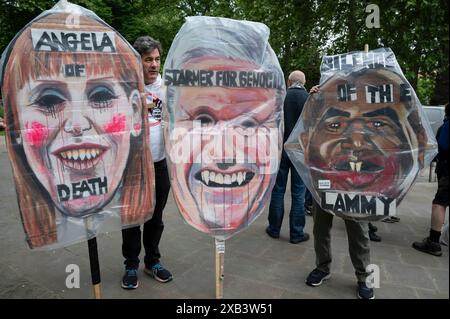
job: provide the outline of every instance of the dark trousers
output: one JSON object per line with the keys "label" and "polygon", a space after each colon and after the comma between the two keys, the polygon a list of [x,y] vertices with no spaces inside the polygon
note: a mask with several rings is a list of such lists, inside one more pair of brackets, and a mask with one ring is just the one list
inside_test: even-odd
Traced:
{"label": "dark trousers", "polygon": [[[368,232],[368,222],[349,220],[344,220],[348,239],[349,251],[351,261],[355,270],[355,274],[358,281],[363,282],[369,274],[366,270],[366,268],[370,263],[370,252]],[[313,211],[314,225],[313,229],[314,239],[314,247],[316,255],[316,267],[321,271],[329,273],[332,260],[331,247],[330,243],[331,239],[330,232],[332,227],[333,215],[325,211],[313,200]]]}
{"label": "dark trousers", "polygon": [[[170,183],[166,159],[154,163],[155,173],[155,190],[156,200],[154,213],[151,219],[144,223],[143,230],[143,242],[145,253],[144,262],[146,267],[149,268],[154,264],[158,262],[160,257],[159,244],[163,232],[164,226],[162,219],[162,214],[167,201],[170,188]],[[122,253],[125,259],[124,263],[127,269],[132,268],[138,268],[140,260],[139,261],[139,256],[141,249],[141,230],[140,226],[134,227],[122,230]]]}
{"label": "dark trousers", "polygon": [[290,240],[296,240],[304,238],[305,215],[304,206],[305,185],[285,152],[283,150],[279,169],[276,180],[271,196],[268,219],[269,223],[269,230],[274,236],[279,236],[284,214],[284,195],[285,195],[289,171],[291,172],[291,207],[289,217]]}

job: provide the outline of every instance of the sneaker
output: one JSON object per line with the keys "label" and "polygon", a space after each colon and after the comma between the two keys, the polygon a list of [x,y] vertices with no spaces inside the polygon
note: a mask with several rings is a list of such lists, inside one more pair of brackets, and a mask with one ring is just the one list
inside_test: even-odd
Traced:
{"label": "sneaker", "polygon": [[412,245],[413,248],[422,252],[428,253],[435,256],[441,256],[442,254],[441,245],[438,243],[433,242],[427,237],[421,242],[414,242]]}
{"label": "sneaker", "polygon": [[306,284],[314,287],[319,286],[324,282],[322,281],[328,280],[331,276],[331,274],[329,273],[324,272],[316,268],[309,274],[306,280]]}
{"label": "sneaker", "polygon": [[173,278],[172,274],[159,263],[155,263],[150,269],[146,267],[143,271],[158,281],[164,283],[171,281]]}
{"label": "sneaker", "polygon": [[125,273],[122,279],[121,286],[122,288],[127,289],[134,289],[138,288],[139,283],[137,273],[137,269],[126,269]]}
{"label": "sneaker", "polygon": [[360,299],[375,299],[374,290],[375,289],[367,287],[366,282],[358,282],[357,297]]}
{"label": "sneaker", "polygon": [[369,229],[369,239],[372,241],[379,242],[381,241],[381,237],[376,234],[375,231],[370,231]]}
{"label": "sneaker", "polygon": [[300,239],[294,239],[296,240],[292,239],[291,238],[290,243],[295,244],[296,244],[307,241],[309,240],[310,236],[308,233],[304,233],[304,236]]}
{"label": "sneaker", "polygon": [[268,226],[265,231],[266,231],[266,232],[269,236],[270,237],[276,239],[280,238],[279,237],[279,235],[276,235],[271,232],[269,228],[269,226]]}

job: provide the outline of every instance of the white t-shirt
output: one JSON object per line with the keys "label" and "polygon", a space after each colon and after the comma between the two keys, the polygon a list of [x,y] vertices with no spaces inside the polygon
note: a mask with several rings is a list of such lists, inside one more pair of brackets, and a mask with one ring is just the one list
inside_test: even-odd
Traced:
{"label": "white t-shirt", "polygon": [[151,150],[153,161],[156,162],[163,160],[165,157],[164,144],[162,122],[163,101],[164,97],[163,95],[162,80],[161,75],[158,76],[154,83],[145,86],[145,93],[147,93],[147,104],[153,103],[154,107],[149,111],[148,116],[149,125],[150,141]]}

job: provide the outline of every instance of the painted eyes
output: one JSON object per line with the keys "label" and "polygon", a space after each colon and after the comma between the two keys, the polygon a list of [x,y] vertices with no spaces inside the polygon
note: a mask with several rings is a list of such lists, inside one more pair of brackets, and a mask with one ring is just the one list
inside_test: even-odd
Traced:
{"label": "painted eyes", "polygon": [[336,130],[340,128],[341,126],[342,125],[338,122],[334,122],[336,123],[332,123],[328,125],[329,128],[333,130]]}
{"label": "painted eyes", "polygon": [[37,103],[40,106],[54,106],[64,102],[66,100],[62,98],[61,98],[57,95],[49,94],[43,95],[45,96],[40,97]]}
{"label": "painted eyes", "polygon": [[93,108],[109,108],[113,106],[113,100],[117,98],[117,97],[112,90],[105,86],[98,86],[93,89],[88,95],[88,99],[90,104]]}
{"label": "painted eyes", "polygon": [[211,125],[215,123],[216,122],[214,118],[212,116],[202,113],[204,114],[200,114],[195,117],[194,121],[200,121],[201,125],[204,126]]}
{"label": "painted eyes", "polygon": [[249,119],[244,120],[241,125],[242,127],[247,128],[255,128],[259,125],[258,124],[253,118],[249,118]]}
{"label": "painted eyes", "polygon": [[381,121],[372,121],[368,123],[367,126],[371,128],[381,128],[385,126],[385,125],[386,124]]}
{"label": "painted eyes", "polygon": [[[327,123],[327,128],[331,131],[336,132],[341,129],[343,129],[350,125],[346,122],[333,122],[328,124]],[[382,121],[378,120],[375,120],[371,121],[365,123],[366,127],[370,129],[380,129],[386,126],[388,124],[386,124]]]}
{"label": "painted eyes", "polygon": [[[50,88],[46,88],[41,91],[39,95],[31,105],[37,107],[40,111],[53,116],[57,113],[63,110],[69,100],[63,92],[58,89]],[[119,97],[115,95],[113,90],[106,86],[101,85],[94,88],[89,92],[87,97],[89,104],[93,108],[98,109],[109,108],[113,106],[113,101]],[[70,95],[68,92],[66,94]]]}
{"label": "painted eyes", "polygon": [[[215,125],[217,121],[213,116],[205,113],[201,113],[203,114],[198,114],[194,119],[194,121],[200,121],[202,126],[206,126]],[[232,122],[233,126],[238,126],[246,129],[247,128],[255,128],[259,125],[257,121],[252,118],[247,118],[240,123],[235,123],[238,125],[234,125],[236,124]]]}
{"label": "painted eyes", "polygon": [[54,115],[55,113],[60,111],[64,105],[66,99],[62,93],[57,90],[51,89],[45,89],[42,93],[36,100],[33,104],[39,108],[42,112],[47,113]]}

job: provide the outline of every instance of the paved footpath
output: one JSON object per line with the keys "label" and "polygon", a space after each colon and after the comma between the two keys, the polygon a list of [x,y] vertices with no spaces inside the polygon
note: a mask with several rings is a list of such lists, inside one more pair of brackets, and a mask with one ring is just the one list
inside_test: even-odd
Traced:
{"label": "paved footpath", "polygon": [[[264,231],[267,221],[267,210],[248,228],[226,241],[225,258],[224,298],[281,299],[295,298],[354,299],[356,282],[348,251],[344,224],[339,218],[335,218],[332,236],[333,261],[332,268],[332,278],[320,287],[313,288],[305,285],[304,280],[314,266],[313,240],[295,245],[288,242],[287,215],[280,239],[269,238]],[[82,243],[51,251],[30,251],[25,243],[10,166],[2,136],[0,150],[0,247],[1,251],[0,258],[0,298],[92,298],[87,243]],[[170,194],[164,217],[165,229],[160,246],[163,264],[174,273],[174,281],[164,284],[155,281],[139,270],[140,285],[137,290],[127,291],[119,287],[124,268],[121,253],[121,232],[99,235],[98,242],[103,298],[208,299],[215,297],[214,239],[197,231],[183,221]],[[392,224],[376,222],[382,241],[378,243],[371,242],[371,260],[380,267],[380,288],[376,290],[376,297],[390,299],[449,298],[449,256],[447,247],[443,247],[443,257],[436,257],[418,252],[411,248],[411,243],[426,236],[429,230],[431,202],[437,186],[435,182],[428,182],[428,173],[424,172],[398,208],[400,222]],[[77,264],[80,268],[80,288],[68,289],[65,284],[67,275],[66,266],[70,264]],[[306,231],[312,234],[312,217],[307,217]],[[286,211],[289,211],[290,194],[286,194]]]}

